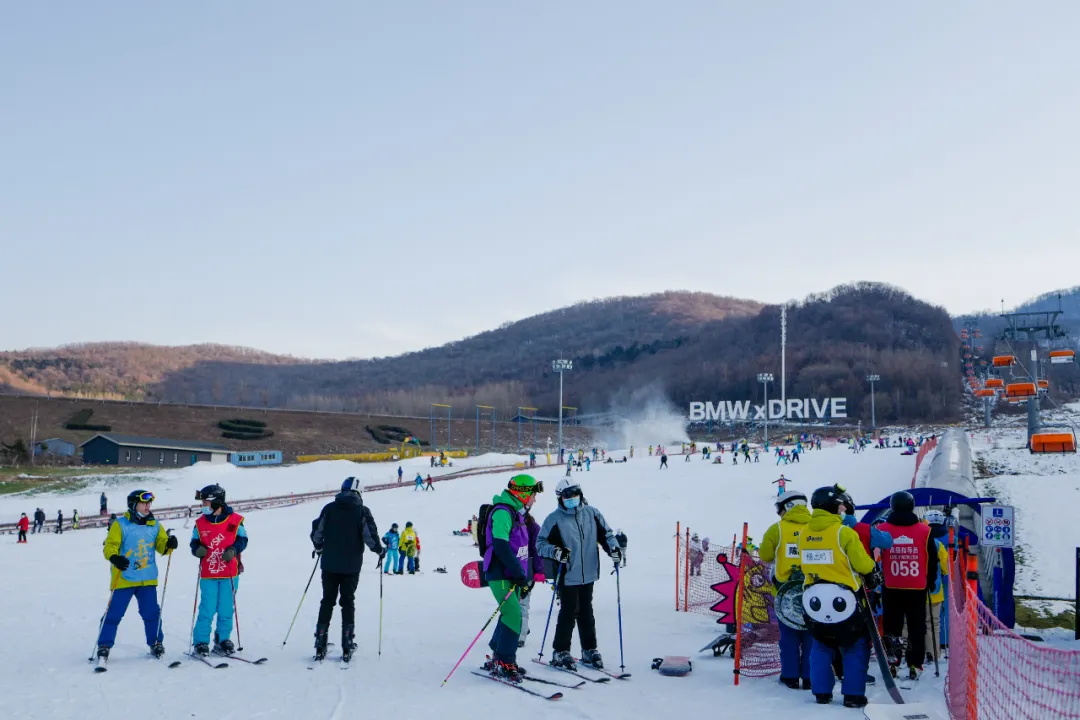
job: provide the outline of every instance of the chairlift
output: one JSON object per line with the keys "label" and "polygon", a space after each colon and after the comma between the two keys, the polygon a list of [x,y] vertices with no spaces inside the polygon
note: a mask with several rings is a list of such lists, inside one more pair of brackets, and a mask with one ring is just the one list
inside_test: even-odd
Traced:
{"label": "chairlift", "polygon": [[1076,439],[1075,432],[1069,427],[1044,427],[1043,430],[1031,436],[1028,446],[1029,451],[1033,454],[1064,453],[1076,453]]}
{"label": "chairlift", "polygon": [[988,378],[985,383],[985,387],[993,389],[1004,389],[1005,385],[1004,380],[1000,378]]}
{"label": "chairlift", "polygon": [[1043,390],[1049,390],[1049,381],[1046,379],[1039,379],[1037,382],[1038,387]]}
{"label": "chairlift", "polygon": [[975,397],[985,398],[988,397],[994,397],[996,394],[994,390],[990,389],[982,388],[984,389],[979,389],[974,392]]}
{"label": "chairlift", "polygon": [[1010,355],[993,356],[992,363],[994,367],[1010,367],[1016,362],[1016,358]]}
{"label": "chairlift", "polygon": [[1050,350],[1049,355],[1051,364],[1065,364],[1075,362],[1075,351],[1070,349],[1058,349],[1056,350]]}
{"label": "chairlift", "polygon": [[1016,383],[1010,383],[1005,386],[1005,393],[1008,398],[1025,398],[1037,396],[1038,392],[1037,386],[1035,382],[1018,382]]}

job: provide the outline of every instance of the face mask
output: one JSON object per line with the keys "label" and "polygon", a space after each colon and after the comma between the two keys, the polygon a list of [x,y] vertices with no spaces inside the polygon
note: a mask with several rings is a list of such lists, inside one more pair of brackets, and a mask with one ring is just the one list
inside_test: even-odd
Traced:
{"label": "face mask", "polygon": [[213,512],[213,508],[209,506],[207,506],[202,508],[202,514],[207,515],[211,515]]}
{"label": "face mask", "polygon": [[580,497],[572,497],[563,499],[563,504],[566,509],[570,510],[574,509],[578,507],[580,503]]}
{"label": "face mask", "polygon": [[142,519],[148,517],[148,513],[143,513],[136,511],[135,510],[135,514],[137,518]]}

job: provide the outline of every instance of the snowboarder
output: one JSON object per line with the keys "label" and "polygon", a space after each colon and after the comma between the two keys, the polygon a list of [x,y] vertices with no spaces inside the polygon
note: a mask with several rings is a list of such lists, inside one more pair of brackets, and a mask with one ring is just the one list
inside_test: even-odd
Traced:
{"label": "snowboarder", "polygon": [[[760,560],[774,563],[773,575],[775,584],[778,588],[788,581],[802,576],[798,551],[799,537],[806,529],[811,517],[805,494],[799,491],[780,492],[775,501],[775,509],[781,519],[766,530],[759,551]],[[778,614],[781,669],[780,681],[790,689],[801,689],[810,689],[810,655],[813,641],[809,631],[788,626]]]}
{"label": "snowboarder", "polygon": [[399,543],[399,556],[397,568],[397,574],[402,575],[406,566],[406,560],[409,574],[415,574],[417,567],[417,560],[419,549],[419,539],[411,521],[408,521],[401,535]]}
{"label": "snowboarder", "polygon": [[132,598],[136,599],[140,615],[143,621],[146,641],[153,656],[158,659],[164,654],[163,635],[160,629],[160,609],[156,591],[158,572],[155,553],[165,555],[178,548],[178,539],[168,534],[154,517],[150,508],[155,496],[150,491],[136,490],[127,495],[128,511],[109,527],[103,551],[104,557],[112,564],[111,575],[112,594],[98,639],[97,657],[107,659],[114,642],[118,626]]}
{"label": "snowboarder", "polygon": [[535,567],[530,556],[529,532],[524,515],[533,505],[543,486],[530,475],[515,475],[509,481],[506,490],[494,496],[484,529],[486,545],[482,566],[488,583],[496,602],[501,603],[499,621],[489,643],[493,659],[484,667],[494,675],[512,682],[520,682],[523,674],[516,661],[519,639],[522,635],[522,617],[521,600],[532,590]]}
{"label": "snowboarder", "polygon": [[668,469],[668,459],[666,454],[662,454],[661,457],[660,469]]}
{"label": "snowboarder", "polygon": [[600,576],[599,544],[617,565],[621,563],[622,551],[614,533],[600,512],[586,502],[580,486],[563,478],[557,486],[558,507],[545,519],[537,541],[537,547],[540,555],[563,565],[558,582],[561,604],[553,642],[552,665],[575,670],[575,662],[570,653],[572,635],[576,624],[582,651],[581,662],[587,666],[603,668],[602,655],[598,652],[593,605],[593,586]]}
{"label": "snowboarder", "polygon": [[223,655],[231,654],[236,650],[231,640],[236,594],[242,569],[241,555],[248,545],[248,537],[243,517],[226,504],[226,490],[215,484],[203,488],[195,495],[202,503],[202,513],[196,520],[190,543],[191,553],[200,560],[200,574],[199,591],[201,597],[192,639],[195,653],[204,657],[211,652],[210,641],[211,625],[216,614],[213,653]]}
{"label": "snowboarder", "polygon": [[798,555],[804,575],[803,606],[810,620],[810,631],[814,639],[810,657],[810,674],[812,689],[818,704],[830,704],[835,680],[832,663],[834,653],[840,651],[844,672],[841,686],[846,707],[861,708],[867,704],[865,691],[870,645],[862,608],[856,595],[863,583],[862,575],[872,575],[876,568],[874,561],[866,552],[856,532],[843,526],[839,513],[842,505],[842,494],[834,485],[816,489],[811,498],[812,513],[806,532],[801,532],[798,541]]}
{"label": "snowboarder", "polygon": [[397,523],[393,523],[387,533],[381,538],[386,551],[383,567],[384,574],[395,574],[399,559],[399,550],[400,536]]}
{"label": "snowboarder", "polygon": [[17,522],[18,535],[17,543],[27,543],[27,535],[29,527],[29,520],[26,514],[22,512],[20,520]]}
{"label": "snowboarder", "polygon": [[321,556],[323,594],[318,616],[315,634],[315,658],[320,661],[326,657],[329,628],[334,606],[340,595],[341,617],[341,647],[344,661],[349,662],[355,649],[355,594],[363,561],[364,546],[379,557],[380,564],[386,552],[379,544],[377,528],[371,512],[362,502],[360,481],[353,476],[344,480],[334,501],[324,506],[319,516],[313,523],[311,538],[315,552]]}
{"label": "snowboarder", "polygon": [[882,592],[883,626],[891,670],[895,677],[903,647],[901,637],[906,621],[908,634],[906,657],[910,679],[915,680],[921,675],[926,652],[925,637],[927,633],[926,621],[928,593],[934,589],[939,568],[937,546],[928,526],[920,522],[914,512],[914,498],[909,492],[899,491],[890,498],[891,512],[887,521],[877,528],[893,537],[893,547],[882,552],[884,587]]}

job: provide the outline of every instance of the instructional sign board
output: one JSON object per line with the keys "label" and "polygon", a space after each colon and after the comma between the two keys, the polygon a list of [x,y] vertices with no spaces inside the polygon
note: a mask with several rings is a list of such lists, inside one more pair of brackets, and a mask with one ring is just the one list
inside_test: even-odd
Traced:
{"label": "instructional sign board", "polygon": [[1015,528],[1014,507],[1005,505],[982,505],[982,531],[979,541],[983,546],[1012,548],[1014,544]]}

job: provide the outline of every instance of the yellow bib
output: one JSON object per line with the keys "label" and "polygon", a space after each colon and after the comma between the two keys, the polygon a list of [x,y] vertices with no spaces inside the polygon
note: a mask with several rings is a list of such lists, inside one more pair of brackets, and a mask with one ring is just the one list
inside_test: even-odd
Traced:
{"label": "yellow bib", "polygon": [[817,582],[830,582],[847,586],[854,591],[860,587],[855,581],[850,563],[840,544],[840,535],[845,526],[839,525],[834,532],[832,527],[820,532],[816,532],[807,527],[800,535],[798,540],[799,558],[802,570],[806,577],[805,582],[807,586]]}
{"label": "yellow bib", "polygon": [[781,583],[787,582],[793,570],[801,565],[799,543],[800,535],[808,531],[808,525],[786,522],[782,519],[777,523],[779,530],[779,538],[776,551],[775,568],[774,573],[777,580]]}

